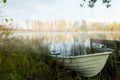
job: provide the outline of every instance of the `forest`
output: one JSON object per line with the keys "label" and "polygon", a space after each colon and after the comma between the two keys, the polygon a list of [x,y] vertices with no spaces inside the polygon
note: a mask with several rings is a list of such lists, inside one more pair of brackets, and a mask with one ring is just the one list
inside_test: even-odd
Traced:
{"label": "forest", "polygon": [[105,22],[107,23],[103,22],[92,22],[84,20],[76,21],[72,22],[74,21],[67,21],[63,20],[57,21],[49,21],[45,22],[41,20],[33,20],[35,21],[26,20],[25,22],[25,26],[27,29],[28,30],[42,32],[80,32],[95,31],[104,31],[115,32],[119,32],[120,30],[120,23],[116,22]]}

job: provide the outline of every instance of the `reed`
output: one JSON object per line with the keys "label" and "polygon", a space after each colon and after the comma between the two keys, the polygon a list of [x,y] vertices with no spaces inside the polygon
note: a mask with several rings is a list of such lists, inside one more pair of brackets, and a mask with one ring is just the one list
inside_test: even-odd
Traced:
{"label": "reed", "polygon": [[48,53],[49,53],[49,50],[48,45],[44,45],[43,43],[43,39],[38,39],[34,40],[28,39],[15,38],[8,42],[7,42],[0,46],[0,80],[69,80],[75,80],[72,77],[72,72],[65,68],[60,65],[56,62],[56,58],[51,58]]}
{"label": "reed", "polygon": [[88,48],[86,47],[82,44],[76,44],[72,45],[72,46],[70,50],[71,54],[70,52],[70,56],[79,55],[84,55],[88,52]]}
{"label": "reed", "polygon": [[50,58],[48,54],[49,52],[49,50],[47,46],[46,45],[42,45],[42,41],[41,40],[37,40],[21,39],[16,38],[8,42],[3,45],[0,46],[0,80],[33,80],[42,78],[41,79],[41,80],[45,80],[45,78],[48,78],[50,73],[50,69],[47,63],[48,63],[49,59]]}

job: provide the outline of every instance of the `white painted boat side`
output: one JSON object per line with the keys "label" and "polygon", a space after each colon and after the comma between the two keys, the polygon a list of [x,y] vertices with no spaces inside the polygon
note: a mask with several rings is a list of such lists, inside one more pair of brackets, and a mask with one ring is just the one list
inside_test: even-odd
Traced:
{"label": "white painted boat side", "polygon": [[63,64],[64,66],[72,70],[80,72],[81,76],[87,77],[91,77],[97,75],[103,68],[106,62],[108,57],[110,56],[108,55],[112,53],[110,52],[102,52],[104,53],[100,53],[85,55],[77,56],[63,57],[58,57],[58,62],[64,63]]}

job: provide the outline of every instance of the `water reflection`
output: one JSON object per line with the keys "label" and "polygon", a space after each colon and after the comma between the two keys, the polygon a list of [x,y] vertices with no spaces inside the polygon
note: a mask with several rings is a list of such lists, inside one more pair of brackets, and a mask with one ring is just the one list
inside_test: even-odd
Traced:
{"label": "water reflection", "polygon": [[29,38],[35,40],[35,39],[39,39],[43,38],[43,40],[44,44],[48,44],[49,48],[50,46],[51,51],[53,50],[60,51],[69,52],[72,45],[77,44],[84,44],[85,46],[89,46],[90,40],[90,38],[99,39],[114,40],[120,40],[120,33],[105,32],[103,33],[87,32],[52,32],[54,33],[50,32],[51,33],[47,32],[49,33],[44,32],[46,33],[14,33],[13,36],[15,36],[25,38]]}

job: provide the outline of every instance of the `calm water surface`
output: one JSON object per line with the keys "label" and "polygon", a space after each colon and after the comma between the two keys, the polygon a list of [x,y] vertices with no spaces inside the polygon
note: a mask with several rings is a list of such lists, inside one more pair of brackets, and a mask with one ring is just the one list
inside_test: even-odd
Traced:
{"label": "calm water surface", "polygon": [[36,39],[44,38],[43,39],[44,44],[50,45],[49,46],[49,47],[51,51],[54,50],[59,51],[63,51],[67,50],[65,51],[69,52],[72,46],[77,44],[81,44],[89,47],[90,40],[91,38],[98,39],[114,40],[120,40],[120,33],[104,32],[105,33],[98,32],[100,33],[96,32],[51,32],[45,33],[47,32],[43,33],[44,32],[40,33],[15,33],[14,36],[25,38]]}

